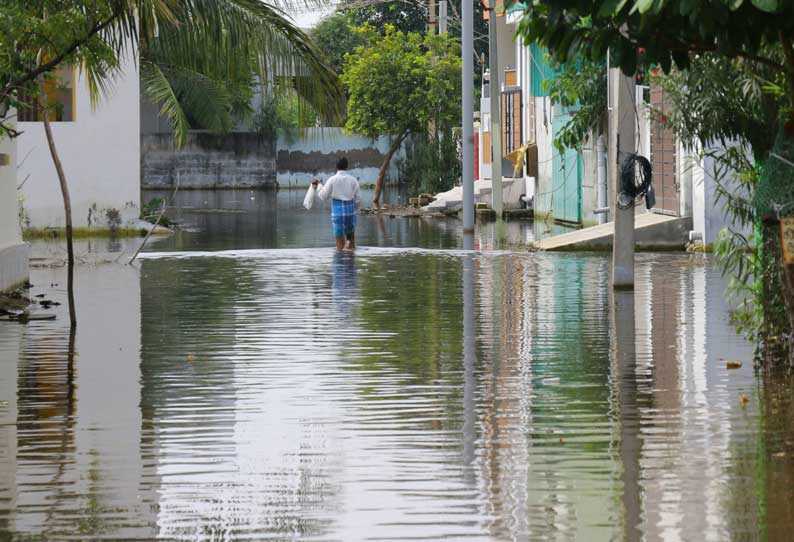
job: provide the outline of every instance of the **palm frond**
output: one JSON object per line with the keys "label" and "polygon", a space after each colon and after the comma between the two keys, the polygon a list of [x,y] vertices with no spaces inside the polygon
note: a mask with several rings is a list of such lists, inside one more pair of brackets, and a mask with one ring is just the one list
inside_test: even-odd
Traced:
{"label": "palm frond", "polygon": [[[158,36],[142,44],[141,56],[149,60],[187,67],[215,78],[237,74],[246,69],[255,74],[267,89],[274,92],[284,89],[297,92],[304,104],[318,112],[326,121],[331,122],[341,117],[344,101],[344,95],[335,73],[325,62],[321,53],[308,35],[294,25],[284,11],[278,7],[256,0],[184,0],[176,14],[178,23],[166,22],[162,25]],[[283,85],[283,81],[290,81],[292,85]]]}
{"label": "palm frond", "polygon": [[231,130],[233,126],[232,112],[233,106],[232,94],[229,88],[221,82],[212,79],[203,74],[178,67],[172,67],[161,70],[168,80],[183,109],[190,121],[191,117],[199,127],[218,133],[222,133]]}
{"label": "palm frond", "polygon": [[171,121],[174,131],[174,139],[177,147],[181,147],[185,144],[190,127],[188,119],[173,88],[162,70],[154,63],[142,61],[140,67],[142,85],[147,96],[155,103],[161,105],[160,113],[165,116]]}

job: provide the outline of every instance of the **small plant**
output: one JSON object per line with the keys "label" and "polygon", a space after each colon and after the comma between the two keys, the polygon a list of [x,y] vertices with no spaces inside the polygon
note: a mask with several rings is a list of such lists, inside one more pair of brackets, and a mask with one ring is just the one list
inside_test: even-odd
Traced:
{"label": "small plant", "polygon": [[164,213],[160,217],[165,201],[163,198],[152,198],[141,207],[140,218],[149,222],[153,223],[157,222],[159,226],[169,227],[173,225],[173,222]]}
{"label": "small plant", "polygon": [[114,208],[109,208],[105,210],[105,216],[107,223],[107,225],[111,230],[115,230],[119,228],[121,224],[121,215],[119,210]]}

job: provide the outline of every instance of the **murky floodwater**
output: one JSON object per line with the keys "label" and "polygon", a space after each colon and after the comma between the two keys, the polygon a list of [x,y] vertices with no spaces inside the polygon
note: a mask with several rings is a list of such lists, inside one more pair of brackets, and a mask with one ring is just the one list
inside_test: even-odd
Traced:
{"label": "murky floodwater", "polygon": [[[753,375],[750,348],[729,327],[718,269],[701,255],[638,255],[636,293],[614,295],[608,285],[609,259],[603,255],[529,253],[524,251],[460,251],[458,223],[363,217],[358,234],[363,247],[355,256],[331,251],[327,215],[299,211],[302,194],[256,194],[233,213],[228,199],[211,211],[212,194],[185,191],[180,214],[193,230],[154,242],[137,265],[82,266],[77,274],[79,329],[70,342],[62,305],[58,321],[0,325],[0,539],[23,540],[589,540],[788,540],[794,518],[794,485],[791,381],[762,382]],[[62,269],[35,269],[33,291],[64,302]],[[492,246],[493,227],[479,232],[479,246]],[[743,368],[727,371],[722,358],[744,360]],[[524,226],[511,235],[534,236],[538,229]]]}

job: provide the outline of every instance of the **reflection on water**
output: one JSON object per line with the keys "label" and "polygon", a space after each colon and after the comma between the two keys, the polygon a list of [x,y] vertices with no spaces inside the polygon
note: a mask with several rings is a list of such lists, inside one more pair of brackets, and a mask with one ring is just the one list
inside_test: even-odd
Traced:
{"label": "reflection on water", "polygon": [[[752,373],[750,346],[735,336],[727,320],[719,271],[706,258],[672,254],[638,256],[636,292],[611,292],[608,256],[367,248],[351,255],[326,248],[288,251],[282,224],[291,215],[279,206],[275,238],[267,228],[212,235],[160,241],[135,267],[116,265],[80,268],[77,287],[80,324],[71,347],[63,304],[58,321],[0,325],[0,539],[41,540],[464,540],[783,540],[788,536],[794,518],[791,381],[772,377],[760,383]],[[416,232],[397,219],[384,221],[382,237],[420,246],[429,239],[451,248],[459,247],[455,232]],[[35,293],[61,281],[62,269],[34,271]],[[188,254],[189,248],[219,250],[242,238],[252,240],[235,248],[269,247],[264,251]],[[744,360],[743,368],[727,372],[722,358]],[[295,246],[323,246],[293,232]],[[56,287],[55,301],[66,295]]]}

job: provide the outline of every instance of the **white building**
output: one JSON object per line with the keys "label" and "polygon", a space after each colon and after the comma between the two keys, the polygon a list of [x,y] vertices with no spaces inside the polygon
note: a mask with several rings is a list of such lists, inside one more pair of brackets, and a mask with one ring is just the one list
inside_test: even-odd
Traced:
{"label": "white building", "polygon": [[17,210],[16,141],[3,137],[0,141],[0,292],[16,288],[28,279],[28,246],[22,242]]}
{"label": "white building", "polygon": [[[125,225],[128,221],[138,219],[140,199],[140,92],[138,71],[135,58],[131,55],[123,61],[120,76],[113,82],[110,93],[93,108],[84,75],[77,69],[63,68],[58,71],[58,82],[47,89],[48,97],[57,99],[60,105],[52,124],[55,143],[67,177],[72,205],[74,227]],[[22,227],[65,227],[62,198],[56,173],[46,140],[44,128],[37,111],[31,109],[20,113],[18,128],[24,133],[18,138],[17,173]]]}

